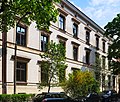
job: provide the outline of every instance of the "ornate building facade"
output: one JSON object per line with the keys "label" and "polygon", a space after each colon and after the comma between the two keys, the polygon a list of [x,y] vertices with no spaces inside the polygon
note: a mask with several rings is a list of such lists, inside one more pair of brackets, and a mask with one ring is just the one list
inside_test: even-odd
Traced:
{"label": "ornate building facade", "polygon": [[[110,68],[109,70],[107,55],[108,48],[111,43],[110,39],[107,38],[103,36],[104,32],[104,30],[92,20],[67,0],[62,0],[61,3],[55,5],[59,12],[58,19],[56,23],[51,22],[50,30],[49,32],[43,31],[41,31],[35,28],[36,23],[32,22],[29,26],[22,23],[20,23],[18,27],[13,28],[8,32],[7,37],[7,60],[6,79],[7,93],[14,93],[14,68],[15,46],[15,38],[17,42],[16,56],[17,56],[16,78],[16,93],[39,93],[38,85],[42,80],[46,80],[41,76],[44,76],[41,70],[43,70],[39,67],[40,57],[40,53],[44,53],[45,49],[45,45],[50,41],[57,42],[55,43],[63,42],[66,48],[66,62],[68,66],[66,69],[66,76],[67,78],[68,74],[75,70],[82,70],[82,71],[86,70],[94,72],[99,71],[101,79],[101,83],[100,87],[101,91],[105,89],[114,89],[118,91],[118,77],[114,75],[112,75]],[[93,67],[95,63],[96,55],[97,57],[98,55],[101,60],[101,69],[97,70]],[[2,93],[2,59],[0,55],[0,93]],[[0,54],[2,55],[1,50],[2,52],[2,36],[0,33]],[[59,87],[55,87],[50,90],[53,91],[64,91]],[[46,88],[43,90],[46,91]]]}

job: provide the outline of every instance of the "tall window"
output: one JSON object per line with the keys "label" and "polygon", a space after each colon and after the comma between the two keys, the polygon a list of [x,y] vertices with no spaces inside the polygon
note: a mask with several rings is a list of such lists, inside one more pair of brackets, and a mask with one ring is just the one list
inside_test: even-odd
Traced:
{"label": "tall window", "polygon": [[106,75],[102,74],[102,91],[103,89],[104,87],[105,89],[105,76]]}
{"label": "tall window", "polygon": [[89,44],[90,42],[90,32],[88,31],[86,31],[86,44]]}
{"label": "tall window", "polygon": [[65,30],[65,17],[61,15],[59,15],[59,28],[63,30]]}
{"label": "tall window", "polygon": [[90,64],[90,50],[86,50],[86,64]]}
{"label": "tall window", "polygon": [[43,34],[41,36],[41,51],[46,51],[47,47],[48,40],[48,36],[47,36]]}
{"label": "tall window", "polygon": [[17,26],[16,37],[16,41],[18,45],[26,46],[26,28],[25,28],[21,26]]}
{"label": "tall window", "polygon": [[76,62],[78,59],[78,47],[74,46],[73,47],[73,58]]}
{"label": "tall window", "polygon": [[66,49],[66,42],[62,40],[60,40],[59,43],[63,45],[62,46]]}
{"label": "tall window", "polygon": [[96,52],[95,55],[95,61],[96,61],[100,58],[100,54]]}
{"label": "tall window", "polygon": [[113,82],[113,86],[112,84],[113,88],[115,88],[115,76],[112,77]]}
{"label": "tall window", "polygon": [[74,23],[73,26],[73,37],[77,38],[78,34],[78,25]]}
{"label": "tall window", "polygon": [[63,45],[65,52],[65,56],[66,54],[66,42],[68,39],[62,36],[58,35],[57,36],[58,40],[59,38],[59,43]]}
{"label": "tall window", "polygon": [[109,90],[111,86],[111,77],[112,76],[108,75],[108,86]]}
{"label": "tall window", "polygon": [[43,67],[45,66],[41,66],[41,83],[48,83],[48,78],[49,78],[48,74],[48,70],[45,68]]}
{"label": "tall window", "polygon": [[65,69],[60,69],[59,72],[59,81],[60,83],[65,81]]}
{"label": "tall window", "polygon": [[96,37],[96,48],[99,49],[99,39],[100,38]]}
{"label": "tall window", "polygon": [[16,81],[26,82],[26,72],[27,64],[28,63],[24,62],[17,61],[16,75]]}
{"label": "tall window", "polygon": [[103,48],[103,52],[105,52],[105,42],[104,40],[102,44]]}
{"label": "tall window", "polygon": [[105,67],[106,61],[106,57],[104,56],[102,56],[102,68],[105,69],[106,65]]}

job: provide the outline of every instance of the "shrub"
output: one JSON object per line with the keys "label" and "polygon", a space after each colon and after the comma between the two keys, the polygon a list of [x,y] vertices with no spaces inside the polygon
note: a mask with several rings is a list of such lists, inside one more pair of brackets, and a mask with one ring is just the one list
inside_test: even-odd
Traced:
{"label": "shrub", "polygon": [[35,95],[31,94],[1,94],[0,97],[0,102],[28,102],[28,101],[33,99],[31,98]]}
{"label": "shrub", "polygon": [[69,75],[69,79],[67,80],[66,81],[63,86],[64,91],[70,95],[72,97],[86,96],[89,92],[98,92],[99,90],[99,85],[98,83],[93,76],[93,74],[91,72],[85,71],[84,72],[80,71],[76,71],[70,74]]}

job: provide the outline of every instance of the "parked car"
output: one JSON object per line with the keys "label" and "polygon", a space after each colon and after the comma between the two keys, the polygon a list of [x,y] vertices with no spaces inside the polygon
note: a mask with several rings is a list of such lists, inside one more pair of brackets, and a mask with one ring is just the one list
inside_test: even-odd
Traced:
{"label": "parked car", "polygon": [[101,97],[97,94],[99,93],[90,93],[85,97],[79,97],[75,99],[79,102],[101,102]]}
{"label": "parked car", "polygon": [[88,97],[85,97],[84,102],[101,102],[101,97],[97,94],[99,93],[90,93],[86,96]]}
{"label": "parked car", "polygon": [[33,102],[78,102],[76,101],[65,94],[66,93],[60,92],[51,92],[49,93],[42,93],[37,95],[33,98]]}
{"label": "parked car", "polygon": [[114,90],[106,90],[101,93],[102,102],[117,102],[118,100],[118,95],[116,91]]}
{"label": "parked car", "polygon": [[84,102],[85,98],[84,96],[80,96],[76,98],[75,97],[75,101],[80,102]]}

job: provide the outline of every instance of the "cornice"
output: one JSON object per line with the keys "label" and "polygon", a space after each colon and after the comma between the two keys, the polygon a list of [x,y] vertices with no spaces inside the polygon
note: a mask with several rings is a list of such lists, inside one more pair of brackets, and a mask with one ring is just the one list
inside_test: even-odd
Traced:
{"label": "cornice", "polygon": [[61,2],[65,4],[63,5],[69,7],[72,11],[77,12],[78,18],[80,15],[80,19],[81,18],[86,22],[88,22],[86,23],[92,26],[92,27],[96,29],[103,34],[104,33],[104,29],[103,29],[96,23],[86,15],[81,11],[74,5],[70,2],[67,0],[62,0]]}

